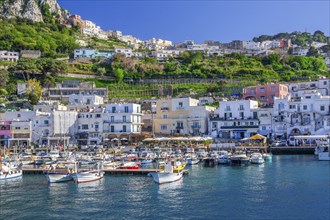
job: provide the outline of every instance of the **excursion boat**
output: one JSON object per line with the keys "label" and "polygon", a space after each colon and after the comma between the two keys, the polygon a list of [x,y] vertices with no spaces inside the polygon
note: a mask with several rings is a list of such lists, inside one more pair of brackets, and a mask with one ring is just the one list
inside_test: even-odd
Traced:
{"label": "excursion boat", "polygon": [[164,170],[160,172],[156,172],[150,173],[153,178],[154,182],[161,184],[173,182],[177,181],[181,179],[183,175],[183,171],[182,170],[179,172],[174,172],[174,161],[170,162],[172,163],[168,163],[164,165]]}
{"label": "excursion boat", "polygon": [[86,171],[78,172],[77,165],[76,163],[75,166],[75,172],[71,175],[76,184],[81,183],[83,183],[95,181],[102,179],[104,176],[104,172],[102,171],[100,171],[100,167],[99,165],[97,170]]}
{"label": "excursion boat", "polygon": [[260,153],[252,153],[251,156],[251,163],[254,164],[263,164],[265,161],[262,154]]}
{"label": "excursion boat", "polygon": [[4,180],[17,178],[22,176],[22,170],[18,168],[13,168],[9,165],[2,165],[2,163],[0,160],[0,180]]}
{"label": "excursion boat", "polygon": [[140,167],[141,163],[139,162],[127,162],[125,163],[118,168],[121,169],[125,169],[134,170],[138,170]]}
{"label": "excursion boat", "polygon": [[49,171],[46,175],[47,179],[49,183],[59,183],[63,182],[72,181],[73,179],[74,170],[72,169],[67,168],[67,170],[62,170],[64,169],[58,170],[56,170],[57,167],[52,168],[54,169],[49,170]]}

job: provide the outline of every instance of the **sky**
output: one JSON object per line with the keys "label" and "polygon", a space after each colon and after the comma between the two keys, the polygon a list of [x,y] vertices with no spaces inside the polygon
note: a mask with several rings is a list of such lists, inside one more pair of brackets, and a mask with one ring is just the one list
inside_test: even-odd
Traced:
{"label": "sky", "polygon": [[185,40],[194,40],[200,44],[206,40],[214,40],[222,42],[229,42],[233,40],[252,40],[252,38],[263,34],[272,35],[282,32],[305,31],[312,33],[317,30],[322,30],[328,37],[330,30],[330,0],[258,0],[254,1],[244,0],[211,0],[207,1],[199,0],[192,1],[184,0],[177,1],[173,0],[146,0],[144,1],[135,0],[57,0],[61,7],[68,9],[71,14],[79,14],[85,20],[90,20],[94,22],[104,30],[118,30],[122,31],[124,35],[132,35],[146,41],[152,37],[169,40],[176,42],[182,42]]}

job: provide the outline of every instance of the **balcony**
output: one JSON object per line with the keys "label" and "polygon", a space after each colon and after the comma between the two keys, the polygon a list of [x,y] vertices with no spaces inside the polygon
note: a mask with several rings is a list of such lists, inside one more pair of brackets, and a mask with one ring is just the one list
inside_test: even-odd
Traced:
{"label": "balcony", "polygon": [[182,106],[180,106],[175,108],[178,110],[182,110],[186,109]]}

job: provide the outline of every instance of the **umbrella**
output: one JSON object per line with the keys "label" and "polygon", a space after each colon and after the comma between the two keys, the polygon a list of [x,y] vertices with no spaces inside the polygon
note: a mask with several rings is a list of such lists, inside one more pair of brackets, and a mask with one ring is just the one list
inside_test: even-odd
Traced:
{"label": "umbrella", "polygon": [[126,138],[121,138],[121,140],[125,141],[129,140]]}
{"label": "umbrella", "polygon": [[112,141],[118,141],[120,139],[116,138],[113,138]]}

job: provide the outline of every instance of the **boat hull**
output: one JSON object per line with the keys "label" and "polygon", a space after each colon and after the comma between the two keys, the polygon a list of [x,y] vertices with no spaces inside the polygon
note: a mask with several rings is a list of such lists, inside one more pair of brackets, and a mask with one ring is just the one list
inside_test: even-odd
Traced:
{"label": "boat hull", "polygon": [[194,165],[199,163],[199,160],[197,159],[188,159],[188,164],[190,165]]}
{"label": "boat hull", "polygon": [[318,159],[321,161],[330,161],[330,152],[319,152],[318,155]]}
{"label": "boat hull", "polygon": [[72,181],[73,179],[72,175],[67,173],[50,173],[46,175],[47,177],[48,182],[51,183],[58,183],[63,182]]}
{"label": "boat hull", "polygon": [[6,173],[0,174],[0,180],[4,180],[18,178],[22,176],[22,170],[18,170],[16,171],[11,171]]}
{"label": "boat hull", "polygon": [[183,172],[175,173],[171,173],[159,172],[157,173],[153,173],[151,174],[155,183],[161,184],[173,182],[177,181],[181,179],[183,175]]}
{"label": "boat hull", "polygon": [[103,178],[104,174],[104,172],[83,172],[79,173],[76,173],[72,175],[72,177],[76,183],[83,183],[95,181]]}

